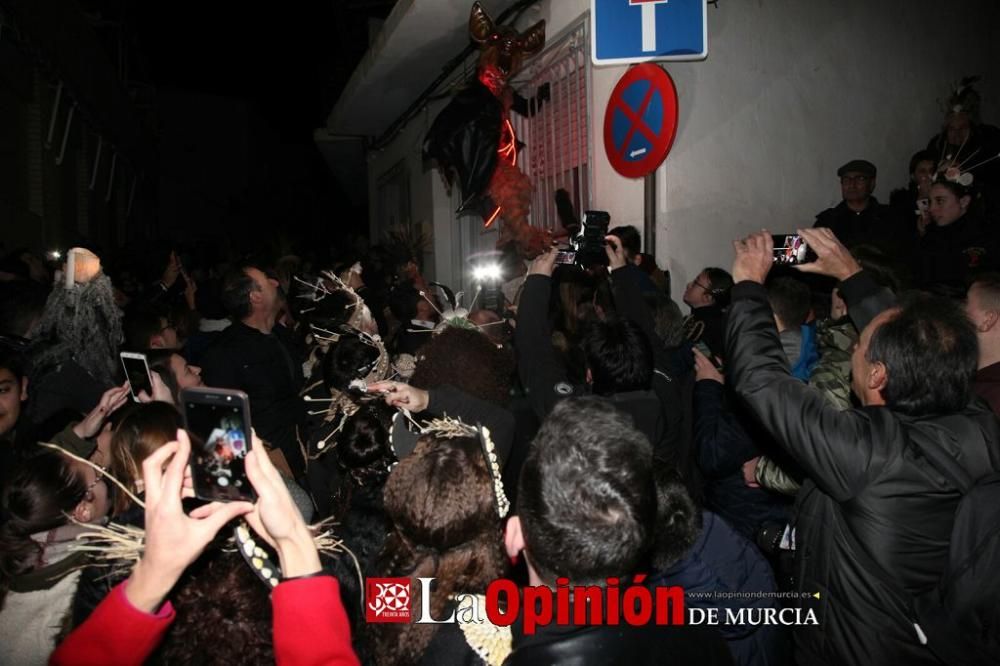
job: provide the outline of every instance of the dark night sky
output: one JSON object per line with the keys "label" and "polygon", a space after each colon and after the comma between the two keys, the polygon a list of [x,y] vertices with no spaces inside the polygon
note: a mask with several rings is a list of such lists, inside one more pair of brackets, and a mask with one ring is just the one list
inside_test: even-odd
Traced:
{"label": "dark night sky", "polygon": [[[159,173],[176,187],[157,196],[154,236],[188,237],[194,228],[208,237],[232,235],[235,228],[247,236],[272,236],[279,231],[304,243],[342,238],[345,231],[367,235],[367,206],[352,206],[340,185],[334,180],[313,139],[314,129],[324,126],[336,100],[368,47],[369,20],[387,18],[396,0],[327,0],[255,6],[245,2],[177,0],[170,3],[123,0],[78,0],[114,65],[122,39],[127,44],[128,88],[140,92],[139,107],[154,146],[159,145]],[[231,143],[236,135],[223,115],[207,113],[201,126],[194,128],[189,105],[183,117],[168,115],[178,104],[166,105],[143,91],[204,93],[247,102],[251,113],[264,121],[253,123],[246,160],[227,165],[226,159],[241,159]],[[178,129],[199,137],[219,136],[220,142],[201,141],[190,166],[183,164],[184,151],[161,143],[164,136],[178,137]],[[186,201],[222,203],[198,214],[185,215],[178,226],[177,211],[188,211]],[[226,172],[252,174],[247,189],[233,190]],[[213,165],[208,170],[197,159]]]}
{"label": "dark night sky", "polygon": [[[352,208],[339,184],[334,181],[313,140],[314,130],[325,125],[326,118],[368,46],[369,19],[385,19],[396,0],[329,0],[263,5],[228,0],[157,2],[118,0],[77,0],[90,19],[114,64],[119,37],[128,41],[129,84],[156,90],[204,93],[247,101],[251,112],[262,118],[268,133],[248,137],[255,166],[234,163],[234,171],[270,174],[266,182],[253,182],[245,193],[220,190],[211,173],[197,178],[206,169],[188,169],[176,162],[178,150],[160,149],[171,154],[170,166],[161,160],[161,173],[174,180],[185,179],[184,191],[197,200],[229,201],[229,209],[202,219],[191,218],[185,222],[209,235],[225,235],[235,219],[249,228],[273,232],[276,226],[303,242],[348,231],[367,235],[367,208]],[[155,103],[148,123],[155,146],[168,125],[177,137],[178,118],[164,117],[164,105]],[[191,132],[196,136],[217,134],[228,139],[233,135],[218,114]],[[220,142],[210,162],[227,171],[224,160],[234,153]],[[158,223],[160,234],[186,235],[169,221]],[[214,147],[201,144],[195,159]],[[192,113],[186,114],[183,127],[190,127]]]}
{"label": "dark night sky", "polygon": [[173,3],[137,2],[127,8],[129,24],[134,28],[140,52],[148,60],[148,74],[154,84],[247,99],[253,102],[285,142],[310,142],[313,129],[322,125],[333,104],[367,46],[367,17],[386,17],[395,0],[333,0],[285,3],[281,6],[258,5],[256,10],[251,3],[178,1]]}

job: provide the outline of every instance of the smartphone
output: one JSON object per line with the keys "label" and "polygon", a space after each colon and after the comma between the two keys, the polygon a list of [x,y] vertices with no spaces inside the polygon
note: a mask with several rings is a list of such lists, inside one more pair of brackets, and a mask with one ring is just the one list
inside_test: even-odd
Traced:
{"label": "smartphone", "polygon": [[806,242],[801,236],[793,234],[777,234],[773,236],[774,245],[773,252],[773,259],[774,263],[782,265],[795,265],[807,262],[808,246]]}
{"label": "smartphone", "polygon": [[185,426],[191,441],[191,453],[190,462],[193,486],[196,497],[209,501],[253,501],[256,497],[245,471],[245,458],[250,449],[252,439],[249,400],[243,391],[208,388],[182,389],[180,397]]}
{"label": "smartphone", "polygon": [[574,264],[576,259],[576,252],[572,250],[560,250],[556,252],[555,264]]}
{"label": "smartphone", "polygon": [[715,368],[721,372],[723,368],[721,364],[715,355],[703,340],[700,340],[694,344],[694,348],[698,349],[711,363]]}
{"label": "smartphone", "polygon": [[139,402],[139,393],[143,391],[152,399],[153,391],[152,381],[146,356],[140,353],[121,352],[120,356],[129,385],[131,394],[134,401]]}

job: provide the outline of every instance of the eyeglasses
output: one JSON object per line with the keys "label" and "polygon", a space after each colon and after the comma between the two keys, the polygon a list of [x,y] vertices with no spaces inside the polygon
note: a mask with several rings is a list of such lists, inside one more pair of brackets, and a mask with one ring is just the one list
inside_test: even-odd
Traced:
{"label": "eyeglasses", "polygon": [[106,468],[102,467],[95,467],[96,475],[93,481],[92,481],[86,486],[85,493],[87,497],[91,497],[93,489],[97,484],[103,482]]}
{"label": "eyeglasses", "polygon": [[712,289],[711,285],[707,286],[703,284],[697,280],[692,280],[692,284],[697,286],[704,290],[706,292],[711,293]]}

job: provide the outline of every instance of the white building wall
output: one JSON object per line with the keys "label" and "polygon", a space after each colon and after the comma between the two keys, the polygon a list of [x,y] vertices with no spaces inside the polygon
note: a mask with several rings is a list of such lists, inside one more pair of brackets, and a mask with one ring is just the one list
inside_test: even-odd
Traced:
{"label": "white building wall", "polygon": [[379,179],[405,160],[409,180],[410,224],[420,224],[432,238],[431,247],[424,257],[424,274],[430,279],[442,279],[436,272],[436,257],[447,257],[450,252],[450,229],[435,226],[435,219],[443,219],[440,199],[446,196],[440,178],[435,170],[423,170],[421,150],[423,139],[430,122],[444,104],[438,101],[405,127],[394,140],[382,149],[368,153],[368,196],[370,216],[370,232],[373,243],[380,241],[385,229],[380,227],[376,218]]}
{"label": "white building wall", "polygon": [[443,180],[435,169],[424,170],[422,155],[422,144],[427,131],[437,114],[445,106],[447,99],[432,104],[408,124],[398,136],[382,150],[370,152],[368,158],[370,229],[373,242],[377,242],[384,231],[378,224],[376,217],[379,179],[402,161],[406,161],[410,182],[410,222],[422,224],[432,238],[431,248],[424,256],[424,274],[429,280],[443,283],[459,290],[466,287],[471,268],[467,256],[471,250],[493,249],[497,238],[497,226],[486,232],[482,232],[482,219],[475,216],[464,216],[456,224],[453,213],[461,201],[457,186],[449,193],[445,188]]}
{"label": "white building wall", "polygon": [[835,168],[853,158],[867,158],[880,168],[876,196],[886,202],[891,189],[906,184],[908,160],[939,129],[943,116],[940,103],[960,76],[976,73],[987,75],[982,91],[988,103],[984,117],[998,119],[988,111],[1000,109],[1000,68],[988,52],[999,23],[995,0],[941,2],[933,0],[867,2],[863,0],[824,0],[805,3],[794,0],[762,0],[758,2],[721,2],[718,12],[709,7],[709,57],[706,62],[669,65],[677,86],[682,110],[676,146],[658,174],[659,190],[657,256],[671,268],[675,295],[706,265],[729,265],[733,256],[728,240],[764,226],[777,233],[812,224],[816,213],[841,200]]}
{"label": "white building wall", "polygon": [[[940,102],[961,75],[983,74],[984,120],[1000,123],[1000,73],[997,40],[1000,10],[995,0],[809,0],[720,0],[718,9],[709,6],[709,55],[707,61],[665,64],[677,87],[681,110],[678,133],[671,154],[657,172],[657,260],[672,271],[674,298],[705,265],[728,267],[733,256],[729,240],[764,226],[777,233],[812,223],[816,213],[840,200],[835,168],[852,158],[867,158],[880,168],[876,196],[887,202],[889,190],[905,184],[908,158],[938,130],[942,117]],[[411,195],[415,221],[435,219],[435,259],[427,268],[440,279],[451,280],[457,233],[443,217],[449,203],[436,175],[422,173],[419,164],[420,142],[439,105],[410,124],[392,145],[369,161],[373,197],[376,178],[405,154],[411,161]],[[643,227],[643,182],[620,177],[607,162],[603,146],[603,116],[608,99],[625,66],[594,67],[592,85],[593,207],[611,211],[613,223]],[[522,16],[522,28],[543,17],[549,34],[555,35],[590,9],[590,0],[544,0]]]}

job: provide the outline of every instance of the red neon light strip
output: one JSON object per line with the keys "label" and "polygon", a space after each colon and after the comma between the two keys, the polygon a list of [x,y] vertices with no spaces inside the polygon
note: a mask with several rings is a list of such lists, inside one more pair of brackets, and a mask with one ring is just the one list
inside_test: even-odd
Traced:
{"label": "red neon light strip", "polygon": [[511,157],[511,166],[516,166],[517,159],[516,135],[509,119],[505,119],[505,124],[510,134],[511,139],[509,143],[499,148],[498,153],[504,157]]}
{"label": "red neon light strip", "polygon": [[484,229],[488,229],[495,221],[501,211],[501,207],[498,205],[492,213],[484,223]]}
{"label": "red neon light strip", "polygon": [[[509,119],[505,119],[505,125],[510,134],[510,142],[498,149],[498,154],[505,158],[511,158],[511,165],[516,167],[517,159],[517,141],[514,129]],[[495,222],[501,211],[501,207],[497,206],[487,219],[485,220],[483,228],[488,229]]]}

